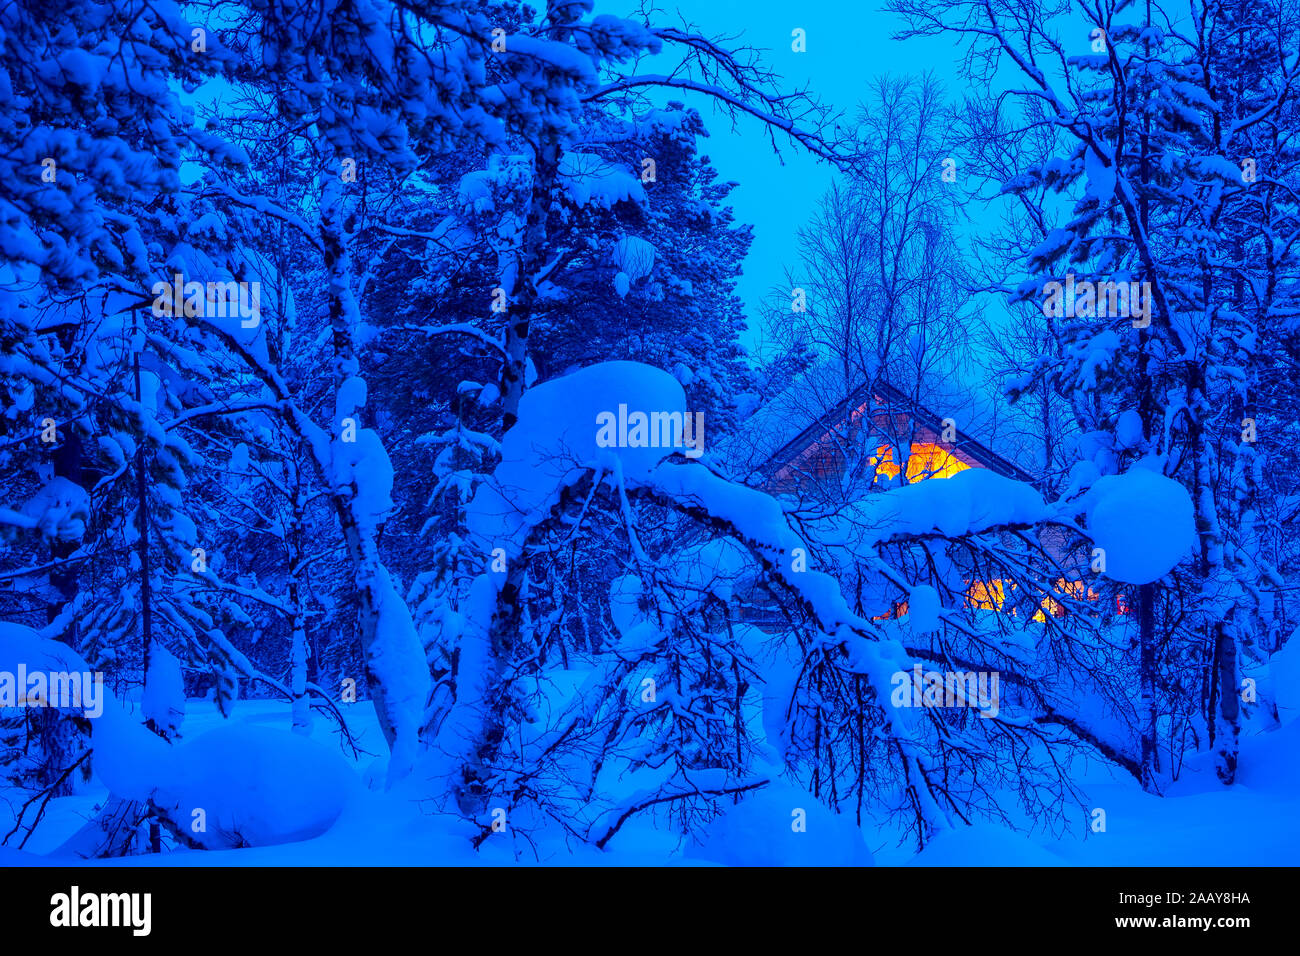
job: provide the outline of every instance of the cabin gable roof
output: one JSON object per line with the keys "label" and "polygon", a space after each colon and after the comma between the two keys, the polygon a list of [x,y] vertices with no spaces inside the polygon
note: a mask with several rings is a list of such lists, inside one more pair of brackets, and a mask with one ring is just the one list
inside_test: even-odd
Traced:
{"label": "cabin gable roof", "polygon": [[927,442],[937,445],[957,459],[970,466],[985,468],[1007,477],[1034,485],[1036,481],[1032,475],[959,428],[951,428],[956,440],[949,442],[941,440],[945,428],[944,419],[885,381],[878,381],[870,385],[861,385],[804,428],[769,457],[762,469],[765,481],[773,481],[785,469],[811,454],[841,428],[844,421],[854,417],[854,410],[873,404],[884,408],[886,414],[905,415],[925,437]]}

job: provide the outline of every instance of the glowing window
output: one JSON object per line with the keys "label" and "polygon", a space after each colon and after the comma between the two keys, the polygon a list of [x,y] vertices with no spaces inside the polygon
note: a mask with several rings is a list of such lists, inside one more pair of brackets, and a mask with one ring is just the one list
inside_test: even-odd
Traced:
{"label": "glowing window", "polygon": [[[913,443],[908,459],[907,468],[907,479],[909,483],[930,478],[947,478],[970,467],[941,445],[930,443]],[[878,448],[877,456],[871,460],[876,472],[875,480],[879,480],[882,474],[892,479],[897,477],[901,470],[895,461],[892,446],[883,445]]]}

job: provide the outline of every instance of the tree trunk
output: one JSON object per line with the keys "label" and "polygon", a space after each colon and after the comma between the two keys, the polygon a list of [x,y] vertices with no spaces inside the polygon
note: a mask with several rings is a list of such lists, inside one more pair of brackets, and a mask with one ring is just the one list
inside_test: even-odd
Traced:
{"label": "tree trunk", "polygon": [[1141,723],[1141,764],[1143,789],[1149,793],[1159,793],[1157,778],[1159,766],[1157,744],[1156,662],[1154,624],[1154,607],[1155,587],[1152,583],[1139,586],[1138,602],[1140,657],[1140,685],[1141,705],[1139,715]]}
{"label": "tree trunk", "polygon": [[290,460],[293,476],[290,486],[294,494],[286,537],[289,563],[288,592],[291,614],[292,649],[291,654],[292,729],[297,733],[310,736],[312,722],[307,687],[307,672],[309,649],[306,627],[303,557],[304,528],[306,499],[300,470],[296,460]]}

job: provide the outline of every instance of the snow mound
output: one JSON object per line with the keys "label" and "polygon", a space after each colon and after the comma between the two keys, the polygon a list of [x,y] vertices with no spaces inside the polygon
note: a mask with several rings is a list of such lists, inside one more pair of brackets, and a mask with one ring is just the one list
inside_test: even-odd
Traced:
{"label": "snow mound", "polygon": [[1065,862],[1037,845],[1025,836],[992,824],[978,824],[971,826],[963,826],[939,834],[907,865],[916,866],[1064,866]]}
{"label": "snow mound", "polygon": [[82,672],[90,670],[84,659],[67,645],[41,638],[36,631],[26,626],[0,620],[0,671],[15,673],[21,662],[30,671],[40,670]]}
{"label": "snow mound", "polygon": [[1262,662],[1246,662],[1241,676],[1255,680],[1257,684],[1259,708],[1252,704],[1245,705],[1248,720],[1264,720],[1264,726],[1269,726],[1272,708],[1276,708],[1277,724],[1285,725],[1293,721],[1300,712],[1300,639],[1294,632],[1285,645]]}
{"label": "snow mound", "polygon": [[[774,784],[746,795],[710,825],[703,843],[691,849],[691,856],[732,866],[872,866],[873,858],[851,817],[835,815],[807,792],[782,784]],[[796,827],[801,823],[805,826],[801,833]]]}
{"label": "snow mound", "polygon": [[589,465],[620,469],[629,478],[643,477],[677,449],[656,445],[624,443],[602,448],[598,441],[601,415],[619,417],[621,405],[627,414],[686,413],[686,399],[681,384],[667,372],[636,362],[614,361],[595,364],[527,390],[520,401],[518,423],[502,438],[502,458],[490,481],[481,486],[470,505],[468,520],[470,530],[492,544],[511,540],[529,516],[552,505],[558,492]]}
{"label": "snow mound", "polygon": [[341,814],[349,798],[360,786],[358,777],[338,754],[300,735],[255,725],[239,724],[219,728],[174,748],[152,800],[187,837],[209,848],[276,845],[313,838],[326,832]]}
{"label": "snow mound", "polygon": [[1104,551],[1104,574],[1113,580],[1131,584],[1146,584],[1157,580],[1170,572],[1195,544],[1194,508],[1186,489],[1178,482],[1146,469],[1136,468],[1123,474],[1106,476],[1098,480],[1084,497],[1088,531],[1096,546]]}
{"label": "snow mound", "polygon": [[[143,715],[132,715],[106,686],[101,689],[102,714],[90,718],[95,773],[115,795],[142,802],[151,800],[181,832],[204,847],[264,846],[308,839],[324,833],[339,816],[352,793],[359,788],[359,778],[338,754],[297,734],[244,723],[220,727],[188,742],[169,745],[142,725]],[[40,637],[32,628],[0,621],[0,671],[16,671],[20,662],[29,670],[89,672],[85,660],[68,646]],[[205,829],[197,829],[201,815]]]}

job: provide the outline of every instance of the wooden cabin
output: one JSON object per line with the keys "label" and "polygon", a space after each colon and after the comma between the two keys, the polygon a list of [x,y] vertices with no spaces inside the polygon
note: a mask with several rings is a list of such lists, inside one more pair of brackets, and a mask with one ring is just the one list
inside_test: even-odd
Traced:
{"label": "wooden cabin", "polygon": [[839,479],[854,457],[845,450],[865,444],[868,450],[854,466],[872,468],[874,484],[895,485],[902,470],[898,460],[906,456],[906,484],[929,478],[944,478],[970,467],[988,468],[1007,477],[1036,485],[1035,478],[962,430],[954,419],[945,419],[908,398],[905,394],[883,381],[861,386],[801,431],[771,456],[764,468],[764,489],[774,493],[798,493],[826,480]]}
{"label": "wooden cabin", "polygon": [[[924,480],[943,480],[967,468],[985,468],[1012,479],[1042,488],[1039,480],[962,429],[954,419],[943,418],[884,381],[861,386],[802,429],[764,462],[760,470],[762,487],[770,493],[834,503],[845,484],[845,471],[853,468],[859,485],[882,489]],[[1086,570],[1088,555],[1065,530],[1051,525],[1040,530],[1039,539],[1047,553],[1064,568]],[[967,605],[975,609],[1002,610],[1007,600],[1007,585],[1001,580],[985,580],[974,577],[965,580]],[[1099,596],[1080,574],[1056,582],[1060,595],[1096,601]],[[1065,607],[1049,596],[1040,603],[1033,618],[1064,615]],[[906,602],[897,602],[890,611],[877,617],[897,617],[906,613]],[[1120,594],[1116,599],[1117,613],[1128,613],[1127,603]]]}

